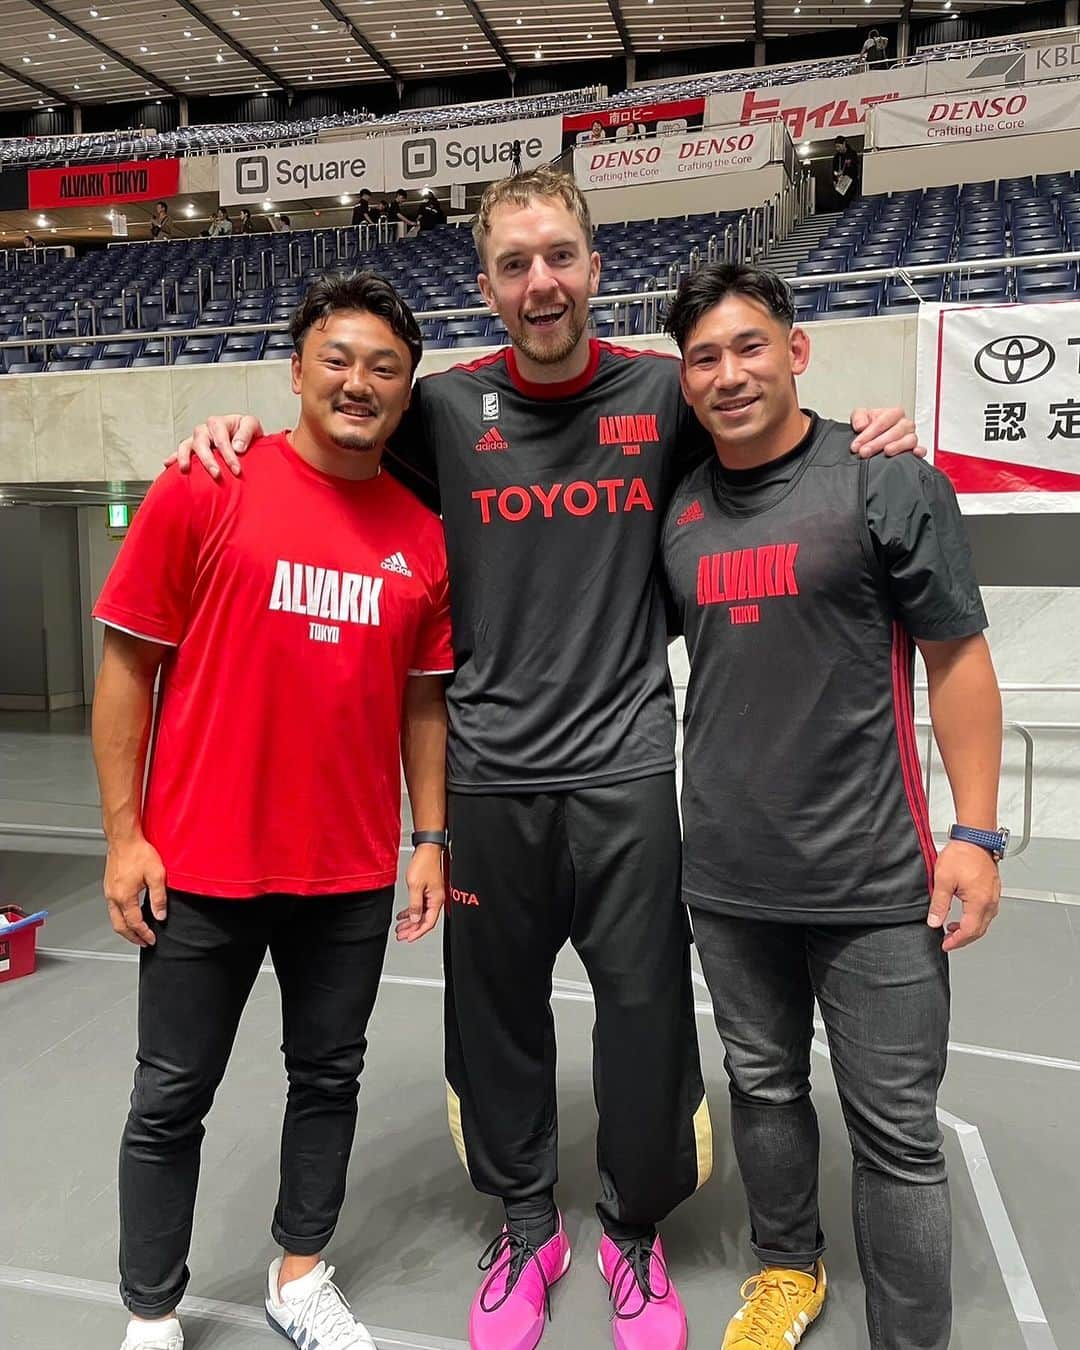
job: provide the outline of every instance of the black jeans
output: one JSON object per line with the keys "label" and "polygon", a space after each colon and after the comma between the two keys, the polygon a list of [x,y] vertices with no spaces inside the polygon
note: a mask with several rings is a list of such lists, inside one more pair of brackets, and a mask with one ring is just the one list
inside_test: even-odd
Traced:
{"label": "black jeans", "polygon": [[268,896],[250,900],[216,900],[170,890],[167,919],[160,924],[143,908],[158,941],[140,955],[137,1069],[129,1114],[121,1143],[119,1172],[121,1297],[129,1310],[143,1317],[160,1317],[172,1311],[184,1293],[205,1117],[224,1074],[242,1012],[268,948],[281,989],[283,1036],[288,1092],[281,1142],[280,1187],[272,1228],[275,1241],[292,1254],[313,1255],[323,1250],[335,1229],[343,1197],[357,1113],[358,1082],[366,1050],[366,1028],[378,991],[393,908],[393,886],[375,891],[323,897]]}
{"label": "black jeans", "polygon": [[795,1266],[811,1262],[825,1250],[818,1209],[819,1128],[810,1097],[810,1063],[815,995],[825,1024],[833,1070],[854,1155],[852,1198],[856,1243],[865,1289],[870,1342],[874,1350],[946,1350],[950,1331],[951,1212],[935,1102],[946,1064],[950,996],[947,958],[941,949],[942,935],[922,922],[872,927],[790,925],[731,918],[695,909],[693,916],[695,937],[726,1052],[734,1146],[749,1205],[752,1249],[764,1265]]}

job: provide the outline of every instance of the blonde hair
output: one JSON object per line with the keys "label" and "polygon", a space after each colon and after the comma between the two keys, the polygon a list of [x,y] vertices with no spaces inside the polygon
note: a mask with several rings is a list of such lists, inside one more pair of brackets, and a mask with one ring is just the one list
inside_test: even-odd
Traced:
{"label": "blonde hair", "polygon": [[537,197],[559,200],[576,219],[584,234],[587,248],[591,253],[593,246],[593,228],[587,203],[571,173],[548,166],[540,166],[525,172],[490,183],[484,191],[473,229],[474,242],[481,266],[485,266],[485,248],[491,227],[491,217],[496,208],[504,205],[527,206]]}

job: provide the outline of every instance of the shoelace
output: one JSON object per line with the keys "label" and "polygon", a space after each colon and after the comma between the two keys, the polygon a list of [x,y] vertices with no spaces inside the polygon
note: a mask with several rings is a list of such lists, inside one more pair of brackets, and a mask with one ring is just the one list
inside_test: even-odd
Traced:
{"label": "shoelace", "polygon": [[[484,1313],[496,1312],[509,1297],[527,1263],[534,1260],[543,1284],[544,1292],[545,1316],[550,1321],[550,1290],[542,1263],[538,1259],[539,1248],[511,1229],[504,1229],[489,1244],[478,1261],[478,1269],[491,1272],[481,1289],[479,1297],[479,1306]],[[486,1301],[486,1296],[503,1272],[506,1272],[506,1284],[501,1297],[489,1305]],[[495,1266],[503,1255],[507,1258],[502,1264]]]}
{"label": "shoelace", "polygon": [[[664,1286],[662,1290],[653,1290],[651,1286],[650,1269],[654,1253],[651,1239],[640,1239],[622,1251],[622,1259],[611,1282],[609,1297],[613,1306],[612,1319],[631,1320],[641,1315],[652,1300],[661,1301],[666,1298],[671,1288],[669,1276],[662,1258],[656,1257],[658,1266],[663,1276]],[[633,1311],[625,1311],[627,1303],[636,1288],[642,1296],[641,1305]]]}
{"label": "shoelace", "polygon": [[[775,1343],[776,1334],[787,1331],[796,1318],[798,1309],[792,1306],[801,1291],[797,1283],[776,1271],[762,1271],[746,1280],[740,1290],[740,1295],[746,1302],[748,1318],[740,1328],[741,1337],[753,1344],[765,1347]],[[776,1293],[779,1298],[759,1297],[760,1293],[767,1295]]]}
{"label": "shoelace", "polygon": [[296,1332],[305,1332],[308,1342],[314,1337],[321,1343],[326,1337],[343,1335],[356,1336],[356,1323],[351,1314],[349,1302],[331,1279],[336,1269],[331,1266],[326,1269],[324,1276],[304,1301],[296,1316],[294,1324]]}

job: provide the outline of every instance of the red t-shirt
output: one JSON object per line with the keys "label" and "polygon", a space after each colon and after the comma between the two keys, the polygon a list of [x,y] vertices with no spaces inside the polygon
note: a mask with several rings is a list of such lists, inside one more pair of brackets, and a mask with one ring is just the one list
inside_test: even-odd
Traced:
{"label": "red t-shirt", "polygon": [[404,690],[408,676],[452,671],[445,544],[441,522],[386,472],[364,483],[327,476],[306,464],[282,434],[258,441],[245,459],[242,479],[167,471],[151,486],[94,609],[96,619],[174,649],[165,662],[143,816],[143,831],[163,857],[169,886],[203,895],[243,898],[269,893],[318,894],[374,889],[395,882],[400,842],[400,736]]}

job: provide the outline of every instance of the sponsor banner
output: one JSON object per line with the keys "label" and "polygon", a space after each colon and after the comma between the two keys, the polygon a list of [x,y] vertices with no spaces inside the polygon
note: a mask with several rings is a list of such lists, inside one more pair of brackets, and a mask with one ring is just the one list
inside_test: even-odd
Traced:
{"label": "sponsor banner", "polygon": [[413,191],[420,188],[493,181],[514,172],[514,141],[520,142],[521,169],[527,170],[552,161],[560,155],[562,147],[562,117],[554,116],[384,138],[386,191],[400,187]]}
{"label": "sponsor banner", "polygon": [[854,75],[710,95],[707,101],[707,124],[712,126],[783,118],[793,139],[825,139],[849,133],[858,134],[864,129],[869,109],[881,103],[922,94],[925,90],[925,76],[921,67],[905,67],[893,70],[872,70]]}
{"label": "sponsor banner", "polygon": [[706,101],[704,97],[637,105],[563,116],[563,147],[639,138],[648,135],[680,134],[701,127],[705,118]]}
{"label": "sponsor banner", "polygon": [[926,63],[926,94],[933,94],[973,88],[1052,80],[1080,75],[1080,38],[1063,41],[1049,42],[1042,45],[1029,45],[1026,50]]}
{"label": "sponsor banner", "polygon": [[179,159],[161,159],[30,170],[27,174],[29,209],[34,210],[72,206],[92,206],[163,199],[176,195],[179,189]]}
{"label": "sponsor banner", "polygon": [[987,306],[923,305],[919,312],[916,417],[919,440],[929,447],[934,463],[951,477],[964,510],[976,513],[1080,512],[1080,393],[1076,377],[1080,338],[1080,302]]}
{"label": "sponsor banner", "polygon": [[1015,86],[981,92],[964,91],[930,98],[902,100],[876,108],[873,118],[873,144],[876,149],[939,144],[951,141],[978,140],[1080,128],[1080,99],[1073,84],[1063,83]]}
{"label": "sponsor banner", "polygon": [[574,175],[582,190],[646,185],[659,182],[706,177],[761,168],[770,162],[772,130],[766,126],[701,129],[691,135],[660,137],[640,142],[630,141],[620,144],[590,144],[578,146],[574,152]]}
{"label": "sponsor banner", "polygon": [[218,155],[219,201],[226,205],[253,205],[268,199],[276,205],[302,200],[357,193],[363,188],[380,192],[385,190],[383,139],[373,137],[351,141],[290,146]]}

